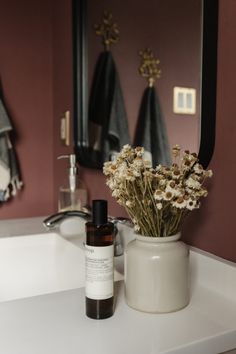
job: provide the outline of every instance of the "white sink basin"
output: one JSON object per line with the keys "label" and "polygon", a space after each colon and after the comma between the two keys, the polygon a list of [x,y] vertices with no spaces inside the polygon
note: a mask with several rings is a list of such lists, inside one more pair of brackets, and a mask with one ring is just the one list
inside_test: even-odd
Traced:
{"label": "white sink basin", "polygon": [[[79,247],[66,240],[56,233],[45,233],[33,235],[10,237],[0,239],[0,302],[27,297],[83,287],[85,278],[84,257],[84,251]],[[123,277],[115,271],[115,279],[118,280]]]}
{"label": "white sink basin", "polygon": [[40,234],[27,236],[8,237],[0,239],[0,301],[4,301],[59,291],[81,287],[84,285],[84,257],[83,252],[80,248],[76,247],[55,233]]}

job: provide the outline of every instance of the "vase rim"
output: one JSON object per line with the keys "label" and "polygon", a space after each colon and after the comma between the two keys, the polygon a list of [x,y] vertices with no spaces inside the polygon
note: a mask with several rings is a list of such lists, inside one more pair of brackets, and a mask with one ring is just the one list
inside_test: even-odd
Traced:
{"label": "vase rim", "polygon": [[181,236],[181,233],[179,232],[174,235],[163,237],[153,237],[137,234],[135,235],[136,239],[136,240],[145,242],[160,243],[171,242],[179,240]]}

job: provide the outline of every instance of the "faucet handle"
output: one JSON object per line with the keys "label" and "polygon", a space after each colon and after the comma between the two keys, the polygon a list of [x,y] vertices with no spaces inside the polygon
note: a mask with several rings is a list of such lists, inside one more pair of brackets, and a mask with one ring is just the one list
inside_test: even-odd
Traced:
{"label": "faucet handle", "polygon": [[121,224],[125,224],[126,226],[133,227],[133,223],[132,222],[129,218],[123,217],[109,217],[109,221],[110,221],[116,224],[120,223]]}
{"label": "faucet handle", "polygon": [[114,250],[114,255],[115,257],[123,255],[124,252],[120,234],[118,231],[117,227],[114,228],[116,229],[115,233]]}

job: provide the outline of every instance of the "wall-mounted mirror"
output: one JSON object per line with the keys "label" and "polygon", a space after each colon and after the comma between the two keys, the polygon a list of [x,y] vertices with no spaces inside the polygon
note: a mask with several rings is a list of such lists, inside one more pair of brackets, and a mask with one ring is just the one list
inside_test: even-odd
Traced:
{"label": "wall-mounted mirror", "polygon": [[[159,59],[162,72],[160,80],[156,83],[156,87],[167,129],[170,147],[178,143],[185,149],[192,151],[199,151],[200,162],[206,167],[211,159],[214,147],[216,95],[217,28],[218,24],[218,0],[182,0],[175,3],[170,0],[150,0],[146,3],[129,0],[122,7],[120,1],[73,0],[73,29],[74,65],[74,126],[75,150],[80,164],[92,168],[97,168],[96,155],[92,155],[89,148],[88,133],[88,103],[94,69],[98,56],[103,50],[101,40],[96,36],[93,26],[101,20],[104,10],[111,12],[120,30],[120,41],[111,49],[119,74],[126,108],[132,144],[140,102],[146,84],[138,73],[139,59],[138,52],[146,47],[150,47]],[[194,89],[196,93],[196,108],[194,114],[178,114],[173,112],[173,92],[175,86]]]}

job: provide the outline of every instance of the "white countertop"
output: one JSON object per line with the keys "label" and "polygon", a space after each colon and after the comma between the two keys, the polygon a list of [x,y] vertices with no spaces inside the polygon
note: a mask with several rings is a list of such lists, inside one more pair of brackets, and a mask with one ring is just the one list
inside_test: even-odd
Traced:
{"label": "white countertop", "polygon": [[235,304],[230,302],[226,305],[224,299],[209,290],[202,288],[197,289],[193,295],[189,306],[182,310],[174,313],[158,315],[147,314],[136,311],[130,308],[124,303],[123,288],[122,282],[119,282],[117,288],[118,295],[114,316],[106,320],[96,321],[85,317],[84,298],[84,288],[0,303],[0,352],[4,354],[79,354],[155,354],[159,353],[204,354],[218,353],[236,347],[236,321]]}
{"label": "white countertop", "polygon": [[[84,293],[84,288],[60,291],[49,294],[29,297],[0,303],[0,354],[119,354],[155,354],[164,353],[187,354],[216,354],[236,347],[236,265],[192,248],[191,255],[192,294],[190,304],[184,309],[174,313],[166,314],[148,314],[136,311],[128,307],[125,302],[122,281],[116,282],[116,304],[114,316],[108,319],[99,321],[87,318],[85,314]],[[3,221],[0,221],[0,229],[4,229]],[[14,236],[11,231],[8,236]],[[72,248],[77,246],[71,244]]]}

